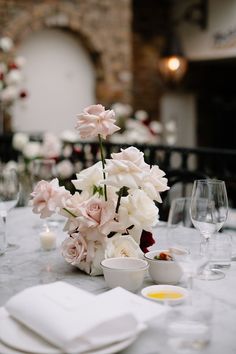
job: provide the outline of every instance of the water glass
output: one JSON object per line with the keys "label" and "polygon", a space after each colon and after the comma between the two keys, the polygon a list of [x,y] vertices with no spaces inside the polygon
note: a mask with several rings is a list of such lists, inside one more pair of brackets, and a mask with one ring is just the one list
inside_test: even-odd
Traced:
{"label": "water glass", "polygon": [[213,304],[213,299],[200,292],[195,292],[191,299],[191,303],[188,302],[186,305],[182,305],[176,308],[167,316],[166,323],[166,334],[167,352],[170,353],[181,354],[200,351],[205,349],[210,342],[211,338],[212,326]]}
{"label": "water glass", "polygon": [[229,268],[231,264],[232,252],[232,240],[230,234],[218,233],[214,235],[213,235],[210,241],[209,246],[209,260],[212,268],[217,269],[223,268],[225,269]]}

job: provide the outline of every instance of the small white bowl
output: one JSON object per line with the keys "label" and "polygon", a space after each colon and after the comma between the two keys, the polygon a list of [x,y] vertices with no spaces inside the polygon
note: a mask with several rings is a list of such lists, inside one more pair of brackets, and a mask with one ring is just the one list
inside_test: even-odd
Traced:
{"label": "small white bowl", "polygon": [[104,259],[101,264],[103,271],[105,280],[109,288],[113,288],[119,286],[125,288],[125,289],[133,292],[139,289],[143,282],[145,273],[149,266],[146,260],[139,259],[131,257],[119,257],[113,258]]}
{"label": "small white bowl", "polygon": [[154,257],[162,252],[166,252],[169,250],[156,250],[148,252],[145,255],[145,259],[148,261],[149,265],[149,274],[154,283],[159,284],[167,284],[174,285],[178,283],[181,278],[183,274],[182,270],[178,263],[177,263],[173,260],[168,261],[166,260],[158,260],[154,259]]}
{"label": "small white bowl", "polygon": [[182,287],[169,285],[154,285],[143,288],[141,292],[142,296],[150,300],[155,301],[162,303],[166,301],[169,305],[175,305],[181,303],[185,301],[188,295],[188,290]]}

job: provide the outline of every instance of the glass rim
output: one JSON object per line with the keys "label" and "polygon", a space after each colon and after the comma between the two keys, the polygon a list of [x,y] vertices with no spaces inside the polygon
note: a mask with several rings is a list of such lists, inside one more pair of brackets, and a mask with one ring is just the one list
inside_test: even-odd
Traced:
{"label": "glass rim", "polygon": [[193,182],[196,183],[200,182],[205,183],[210,183],[215,184],[219,183],[217,184],[221,183],[225,184],[225,181],[223,180],[217,179],[213,179],[207,178],[209,179],[198,179]]}

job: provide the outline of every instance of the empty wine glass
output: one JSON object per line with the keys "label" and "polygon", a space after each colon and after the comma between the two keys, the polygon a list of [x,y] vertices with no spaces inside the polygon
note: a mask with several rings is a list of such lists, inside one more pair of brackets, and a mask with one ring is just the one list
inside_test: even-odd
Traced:
{"label": "empty wine glass", "polygon": [[208,261],[204,254],[201,251],[201,239],[199,233],[193,227],[190,215],[190,208],[191,198],[177,198],[172,201],[168,217],[167,230],[169,248],[172,256],[176,262],[178,262],[186,278],[187,282],[187,287],[191,293],[193,286],[193,279],[200,270],[206,265]]}
{"label": "empty wine glass", "polygon": [[[204,245],[205,251],[206,256],[209,257],[209,241],[212,235],[220,230],[227,218],[228,210],[228,203],[226,187],[224,181],[218,180],[213,180],[207,179],[205,180],[198,180],[194,181],[192,193],[190,211],[191,219],[195,228],[199,230],[205,241]],[[223,272],[215,269],[211,269],[208,267],[203,270],[203,272],[199,276],[200,279],[207,280],[215,280],[223,278],[225,276]]]}
{"label": "empty wine glass", "polygon": [[17,203],[19,198],[20,186],[18,177],[17,172],[13,169],[3,169],[0,173],[0,216],[3,220],[4,230],[5,247],[7,250],[14,249],[18,248],[19,246],[14,244],[8,243],[7,238],[7,217],[10,211],[11,210],[15,207]]}

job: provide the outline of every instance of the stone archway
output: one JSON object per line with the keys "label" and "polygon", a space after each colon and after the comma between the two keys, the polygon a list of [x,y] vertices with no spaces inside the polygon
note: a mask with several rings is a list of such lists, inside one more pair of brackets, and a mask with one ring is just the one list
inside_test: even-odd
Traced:
{"label": "stone archway", "polygon": [[35,4],[13,0],[10,5],[14,7],[14,14],[6,9],[5,26],[4,20],[0,20],[4,29],[3,35],[7,35],[13,39],[16,45],[20,43],[33,31],[37,31],[46,28],[58,28],[69,30],[78,35],[83,44],[88,51],[94,64],[96,76],[96,97],[98,102],[107,105],[117,101],[124,102],[131,102],[131,46],[130,35],[131,17],[130,0],[121,0],[113,2],[105,0],[98,0],[85,2],[80,0],[74,3],[69,3],[65,0],[54,2],[44,0],[39,4]]}

